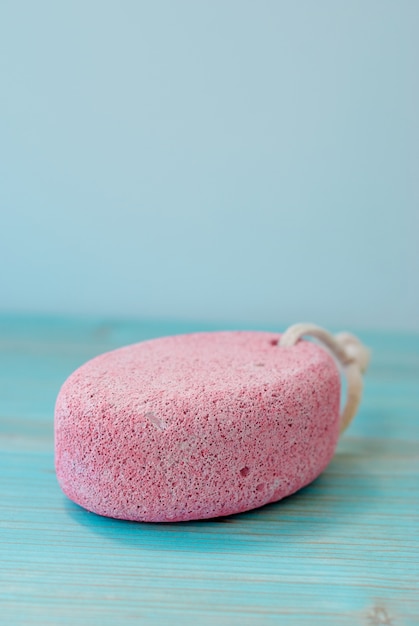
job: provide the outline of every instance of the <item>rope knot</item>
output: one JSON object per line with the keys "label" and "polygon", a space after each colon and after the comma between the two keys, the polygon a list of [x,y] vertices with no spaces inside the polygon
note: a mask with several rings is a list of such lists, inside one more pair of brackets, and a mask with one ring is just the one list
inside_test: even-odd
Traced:
{"label": "rope knot", "polygon": [[363,387],[362,374],[366,371],[370,358],[370,352],[357,337],[347,332],[342,332],[336,335],[332,335],[327,331],[315,325],[302,323],[290,326],[281,337],[279,347],[289,347],[294,345],[305,335],[311,335],[324,345],[344,368],[347,380],[347,400],[340,419],[340,433],[344,431],[353,419],[360,402]]}
{"label": "rope knot", "polygon": [[370,359],[370,350],[365,346],[362,343],[355,335],[347,332],[340,332],[334,336],[337,342],[341,345],[347,356],[347,360],[346,364],[352,363],[356,363],[362,373],[365,373],[368,367]]}

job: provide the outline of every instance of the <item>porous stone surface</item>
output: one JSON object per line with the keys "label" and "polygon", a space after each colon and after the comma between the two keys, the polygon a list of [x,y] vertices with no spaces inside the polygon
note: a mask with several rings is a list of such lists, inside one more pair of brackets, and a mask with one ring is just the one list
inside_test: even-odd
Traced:
{"label": "porous stone surface", "polygon": [[56,477],[69,499],[100,515],[130,520],[154,522],[168,522],[223,516],[252,509],[288,496],[309,483],[321,473],[333,456],[339,431],[340,376],[333,357],[313,342],[300,341],[293,347],[278,347],[279,335],[262,332],[212,332],[159,338],[115,350],[93,359],[74,372],[63,385],[57,400],[55,414]]}

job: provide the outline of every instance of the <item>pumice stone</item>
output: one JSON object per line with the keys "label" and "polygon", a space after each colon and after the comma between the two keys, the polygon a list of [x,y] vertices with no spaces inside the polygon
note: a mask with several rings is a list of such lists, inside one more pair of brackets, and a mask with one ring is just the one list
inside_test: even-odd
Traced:
{"label": "pumice stone", "polygon": [[73,501],[94,513],[120,519],[151,522],[172,522],[224,516],[245,511],[280,500],[313,481],[327,466],[333,455],[342,425],[339,413],[341,381],[335,357],[346,366],[357,363],[350,350],[340,347],[342,354],[334,356],[317,343],[301,339],[301,333],[281,335],[263,332],[208,332],[158,338],[108,352],[84,364],[69,377],[60,390],[55,409],[55,448],[57,477],[62,490]]}

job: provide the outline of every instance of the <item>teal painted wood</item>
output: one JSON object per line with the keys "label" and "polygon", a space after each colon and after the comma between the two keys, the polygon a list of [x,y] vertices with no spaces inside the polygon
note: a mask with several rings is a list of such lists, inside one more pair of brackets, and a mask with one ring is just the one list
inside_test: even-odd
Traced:
{"label": "teal painted wood", "polygon": [[374,350],[360,414],[341,441],[333,462],[319,479],[299,493],[283,501],[252,512],[218,520],[161,525],[128,523],[94,516],[67,500],[56,483],[53,460],[53,405],[61,383],[74,368],[99,352],[149,337],[204,328],[197,325],[153,322],[128,323],[3,316],[0,320],[0,624],[10,625],[139,624],[260,625],[419,625],[419,414],[419,337],[405,335],[368,333],[361,336]]}

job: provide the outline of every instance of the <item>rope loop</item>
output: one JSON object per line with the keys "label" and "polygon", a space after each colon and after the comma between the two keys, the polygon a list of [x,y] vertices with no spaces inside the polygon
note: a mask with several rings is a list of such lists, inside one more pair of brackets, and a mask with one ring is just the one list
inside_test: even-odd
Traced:
{"label": "rope loop", "polygon": [[345,406],[340,417],[340,434],[347,428],[355,416],[361,400],[363,385],[362,374],[366,371],[370,358],[370,351],[357,337],[347,332],[343,332],[333,335],[324,329],[315,325],[307,323],[300,323],[289,327],[281,337],[279,347],[290,347],[294,345],[304,336],[309,335],[315,338],[328,349],[343,368],[347,379],[347,396]]}

